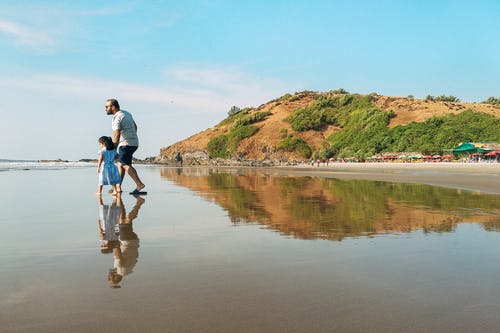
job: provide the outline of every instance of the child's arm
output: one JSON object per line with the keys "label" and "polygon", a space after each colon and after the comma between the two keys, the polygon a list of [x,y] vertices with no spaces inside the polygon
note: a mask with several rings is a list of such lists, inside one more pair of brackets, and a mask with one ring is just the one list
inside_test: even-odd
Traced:
{"label": "child's arm", "polygon": [[104,239],[104,235],[105,233],[103,229],[102,230],[101,220],[99,219],[97,223],[98,223],[98,230],[100,237],[100,239]]}
{"label": "child's arm", "polygon": [[102,153],[99,153],[99,155],[97,165],[97,173],[101,172],[100,171],[100,168],[103,161],[103,157]]}

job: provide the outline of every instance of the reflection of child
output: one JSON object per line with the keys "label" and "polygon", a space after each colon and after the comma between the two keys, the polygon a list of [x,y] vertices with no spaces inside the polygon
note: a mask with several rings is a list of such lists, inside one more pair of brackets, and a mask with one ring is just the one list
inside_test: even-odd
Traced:
{"label": "reflection of child", "polygon": [[101,147],[99,154],[97,169],[99,176],[99,184],[97,194],[101,194],[103,185],[112,185],[114,190],[112,195],[116,195],[121,192],[121,177],[119,173],[118,169],[114,162],[117,153],[115,149],[114,144],[111,138],[106,136],[101,136],[98,141]]}
{"label": "reflection of child", "polygon": [[121,208],[117,204],[117,200],[115,197],[111,205],[104,205],[100,195],[98,200],[99,208],[99,212],[98,229],[101,241],[101,253],[111,253],[115,247],[119,246],[119,223],[119,219],[121,212]]}

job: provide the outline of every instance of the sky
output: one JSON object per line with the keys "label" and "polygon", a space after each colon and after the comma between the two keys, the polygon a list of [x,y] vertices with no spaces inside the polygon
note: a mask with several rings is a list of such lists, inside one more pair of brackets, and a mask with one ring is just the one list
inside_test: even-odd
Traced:
{"label": "sky", "polygon": [[213,126],[225,118],[231,106],[256,107],[282,95],[305,90],[326,91],[341,88],[353,93],[401,96],[453,95],[467,102],[480,102],[491,96],[500,97],[500,1],[383,1],[292,0],[216,1],[141,1],[137,0],[105,1],[20,1],[0,0],[0,159],[68,159],[97,158],[98,137],[111,134],[111,116],[106,115],[104,109],[106,98],[117,98],[123,110],[132,112],[139,129],[140,147],[134,156],[142,158],[158,155],[160,149]]}

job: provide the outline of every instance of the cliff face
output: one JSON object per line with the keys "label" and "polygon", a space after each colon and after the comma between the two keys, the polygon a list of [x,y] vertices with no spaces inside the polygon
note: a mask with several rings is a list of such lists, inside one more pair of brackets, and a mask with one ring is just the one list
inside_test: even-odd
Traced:
{"label": "cliff face", "polygon": [[[247,115],[251,116],[257,113],[264,113],[268,114],[264,119],[251,125],[258,127],[258,131],[253,135],[242,140],[238,144],[233,159],[213,159],[209,157],[207,145],[211,139],[221,135],[227,135],[234,123],[223,121],[219,124],[206,130],[191,136],[170,146],[161,148],[156,161],[168,164],[181,164],[174,158],[179,152],[182,156],[184,165],[189,165],[246,164],[250,164],[260,160],[260,164],[281,164],[286,161],[293,162],[306,160],[306,158],[295,153],[277,149],[277,145],[282,139],[284,130],[295,137],[304,140],[313,151],[320,149],[329,135],[342,129],[337,126],[325,126],[318,130],[311,130],[300,132],[294,131],[289,123],[284,120],[297,109],[311,106],[320,96],[327,97],[343,96],[329,93],[303,92],[290,96],[293,98],[273,100],[254,109],[248,110]],[[412,122],[422,122],[433,116],[440,116],[459,113],[468,109],[493,115],[500,119],[500,106],[479,103],[445,102],[431,101],[409,98],[373,95],[370,102],[376,107],[387,112],[391,111],[393,115],[390,122],[389,127],[408,124]]]}

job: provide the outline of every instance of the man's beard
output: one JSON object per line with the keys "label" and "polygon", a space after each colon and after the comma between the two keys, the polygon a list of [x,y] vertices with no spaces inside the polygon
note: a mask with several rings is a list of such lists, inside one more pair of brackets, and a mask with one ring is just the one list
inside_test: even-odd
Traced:
{"label": "man's beard", "polygon": [[106,110],[106,114],[108,115],[112,115],[113,114],[111,110],[107,111],[109,110]]}

